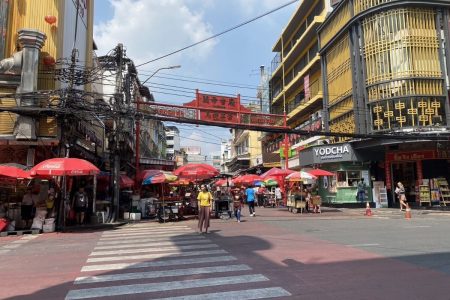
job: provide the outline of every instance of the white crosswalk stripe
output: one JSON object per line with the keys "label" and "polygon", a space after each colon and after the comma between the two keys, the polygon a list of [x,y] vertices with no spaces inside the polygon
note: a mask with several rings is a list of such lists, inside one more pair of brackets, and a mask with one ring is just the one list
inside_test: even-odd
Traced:
{"label": "white crosswalk stripe", "polygon": [[196,256],[207,255],[224,254],[228,253],[224,250],[206,250],[204,251],[191,251],[187,252],[179,251],[172,251],[164,253],[153,254],[133,255],[114,256],[89,258],[87,260],[88,263],[95,262],[103,262],[114,261],[129,260],[152,259],[162,258],[169,257],[175,257]]}
{"label": "white crosswalk stripe", "polygon": [[219,256],[205,257],[195,258],[171,259],[162,261],[158,261],[135,263],[122,263],[110,264],[94,265],[84,266],[81,271],[84,272],[99,271],[103,271],[118,270],[140,268],[159,267],[178,266],[194,264],[211,263],[228,262],[238,260],[234,257],[229,255]]}
{"label": "white crosswalk stripe", "polygon": [[207,267],[201,268],[177,269],[176,270],[160,271],[147,272],[131,273],[111,275],[105,275],[85,277],[79,277],[75,280],[75,284],[91,283],[102,282],[115,281],[128,280],[150,278],[168,277],[172,276],[193,275],[226,272],[236,271],[251,270],[247,265],[230,265],[228,266]]}
{"label": "white crosswalk stripe", "polygon": [[196,239],[192,240],[190,239],[188,240],[181,240],[176,242],[170,241],[160,241],[162,242],[155,241],[150,243],[146,243],[130,244],[129,242],[126,244],[112,244],[105,246],[98,246],[93,249],[96,250],[118,249],[139,248],[152,247],[171,246],[182,245],[199,244],[203,244],[210,243],[210,241],[205,239]]}
{"label": "white crosswalk stripe", "polygon": [[[260,299],[277,298],[291,296],[289,292],[280,287],[269,286],[271,281],[265,276],[252,271],[251,267],[245,264],[240,264],[235,257],[231,255],[209,239],[196,233],[189,227],[180,225],[173,226],[148,224],[135,224],[110,232],[103,233],[96,246],[89,256],[81,271],[86,276],[81,276],[75,279],[73,288],[68,292],[65,299],[90,299],[104,297],[114,297],[132,299],[134,294],[141,299],[179,300]],[[213,292],[205,293],[205,288],[215,287]]]}
{"label": "white crosswalk stripe", "polygon": [[268,281],[268,278],[260,274],[253,275],[248,275],[234,276],[200,279],[177,281],[126,285],[113,286],[107,287],[72,290],[67,294],[66,299],[85,299],[98,297],[115,296],[144,293],[184,289],[232,284],[249,283],[255,282]]}
{"label": "white crosswalk stripe", "polygon": [[168,238],[176,236],[195,236],[198,234],[194,233],[167,233],[165,234],[156,234],[152,235],[148,234],[143,234],[128,236],[119,236],[103,237],[99,240],[102,241],[122,240],[130,240],[139,239],[140,237],[144,237],[163,238]]}
{"label": "white crosswalk stripe", "polygon": [[[202,236],[189,234],[189,235],[176,236],[160,237],[151,237],[139,238],[139,243],[143,243],[155,241],[170,241],[191,240],[199,240],[206,239]],[[101,240],[96,244],[99,245],[104,245],[123,244],[130,244],[130,240],[126,239],[118,239],[116,240]],[[136,239],[131,239],[132,241]]]}
{"label": "white crosswalk stripe", "polygon": [[279,287],[275,288],[269,288],[253,289],[236,291],[216,293],[212,293],[204,294],[183,296],[166,298],[160,298],[155,300],[212,300],[235,299],[243,300],[264,299],[277,297],[290,296],[291,294],[285,290]]}
{"label": "white crosswalk stripe", "polygon": [[[144,230],[142,231],[122,231],[114,233],[103,234],[102,237],[110,237],[123,236],[144,235],[157,235],[166,234],[167,230],[150,231]],[[192,232],[192,230],[187,228],[185,229],[181,228],[179,229],[171,229],[170,232],[173,233],[178,233],[182,234],[186,232]]]}
{"label": "white crosswalk stripe", "polygon": [[194,245],[176,246],[172,247],[170,246],[154,248],[129,249],[123,250],[104,251],[100,251],[92,252],[89,256],[94,256],[115,255],[136,253],[157,252],[162,252],[179,250],[198,249],[212,248],[219,247],[215,244],[208,244],[204,245]]}

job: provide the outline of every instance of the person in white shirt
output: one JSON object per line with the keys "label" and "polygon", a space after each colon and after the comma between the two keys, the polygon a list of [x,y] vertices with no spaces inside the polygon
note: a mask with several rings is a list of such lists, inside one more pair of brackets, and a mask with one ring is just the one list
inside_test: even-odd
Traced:
{"label": "person in white shirt", "polygon": [[282,193],[280,187],[277,186],[275,189],[275,198],[278,205],[281,201],[282,199]]}
{"label": "person in white shirt", "polygon": [[38,200],[38,196],[34,194],[33,193],[32,187],[27,187],[27,192],[23,197],[21,205],[21,214],[22,220],[26,221],[26,226],[27,228],[32,225],[29,223],[31,222],[34,216],[33,214],[33,210]]}

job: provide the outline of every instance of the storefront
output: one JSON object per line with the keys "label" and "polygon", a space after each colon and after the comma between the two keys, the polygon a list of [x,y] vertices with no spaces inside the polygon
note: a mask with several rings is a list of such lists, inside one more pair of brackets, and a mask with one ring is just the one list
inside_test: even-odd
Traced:
{"label": "storefront", "polygon": [[372,202],[372,192],[371,188],[370,165],[370,161],[365,161],[363,156],[354,151],[350,143],[345,143],[341,144],[335,144],[323,146],[311,147],[301,151],[299,156],[301,168],[320,168],[335,173],[335,176],[319,177],[318,181],[319,193],[325,203],[358,203],[357,196],[357,185],[363,178],[366,188],[366,201]]}
{"label": "storefront", "polygon": [[405,151],[386,151],[385,158],[386,185],[391,194],[393,194],[397,183],[402,182],[405,187],[407,201],[425,205],[446,204],[444,201],[450,201],[450,199],[446,199],[446,192],[450,178],[450,151],[448,147],[443,147],[440,149],[432,149],[428,148],[424,145],[425,150]]}

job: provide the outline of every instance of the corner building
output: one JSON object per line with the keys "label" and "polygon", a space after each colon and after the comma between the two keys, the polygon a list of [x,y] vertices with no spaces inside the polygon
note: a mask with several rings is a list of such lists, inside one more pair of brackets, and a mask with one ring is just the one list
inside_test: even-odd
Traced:
{"label": "corner building", "polygon": [[[331,10],[330,0],[304,0],[299,5],[274,45],[272,51],[276,53],[271,63],[271,77],[269,82],[270,90],[270,103],[271,113],[278,114],[286,114],[287,120],[287,125],[291,128],[302,130],[322,131],[322,106],[323,99],[321,69],[317,34],[317,30]],[[284,147],[284,134],[266,134],[261,137],[263,166],[267,168],[285,166]],[[289,134],[288,168],[300,170],[298,152],[307,147],[321,143],[321,137],[312,137]]]}
{"label": "corner building", "polygon": [[[449,104],[450,38],[449,31],[450,1],[342,0],[318,29],[324,96],[324,129],[334,132],[366,134],[390,133],[399,135],[428,133],[448,134],[450,121]],[[338,189],[353,186],[351,179],[366,177],[371,188],[385,186],[389,204],[396,202],[393,191],[397,182],[401,181],[406,187],[408,203],[426,204],[427,192],[432,201],[443,202],[441,191],[446,189],[439,184],[450,179],[449,164],[450,155],[448,138],[438,141],[427,139],[383,139],[347,140],[343,138],[334,138],[331,142],[349,146],[352,153],[346,167],[344,162],[321,160],[312,151],[307,159],[300,158],[300,164],[320,164],[323,168],[337,172],[336,185]],[[333,198],[337,191],[328,189],[326,193],[330,200],[339,201],[339,197]],[[356,201],[353,192],[347,192],[346,202]],[[376,202],[380,195],[373,195]],[[433,190],[440,193],[433,195]]]}

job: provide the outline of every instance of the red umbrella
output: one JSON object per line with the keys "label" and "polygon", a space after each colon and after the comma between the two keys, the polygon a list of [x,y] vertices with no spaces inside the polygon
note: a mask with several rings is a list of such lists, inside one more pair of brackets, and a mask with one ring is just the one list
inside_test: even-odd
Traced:
{"label": "red umbrella", "polygon": [[[130,188],[134,186],[134,180],[129,177],[125,175],[120,175],[119,183],[121,189],[126,188]],[[98,182],[98,186],[100,186],[104,188],[106,188],[106,186],[110,184],[111,175],[107,173],[102,173],[101,175],[97,177]]]}
{"label": "red umbrella", "polygon": [[260,176],[253,174],[245,174],[247,175],[242,175],[234,179],[233,182],[237,184],[251,185],[258,181],[262,181],[263,180]]}
{"label": "red umbrella", "polygon": [[74,158],[52,158],[44,161],[38,164],[30,170],[32,176],[42,175],[53,176],[71,176],[90,175],[94,175],[99,174],[100,170],[94,165],[86,160]]}
{"label": "red umbrella", "polygon": [[221,179],[217,180],[214,184],[214,186],[227,186],[228,182],[227,179]]}
{"label": "red umbrella", "polygon": [[2,176],[12,178],[30,178],[30,172],[28,171],[23,170],[16,167],[8,166],[0,166],[0,176]]}
{"label": "red umbrella", "polygon": [[217,169],[210,165],[204,164],[187,164],[185,165],[180,167],[173,172],[173,174],[182,178],[187,178],[193,180],[202,180],[211,178],[215,176],[219,175],[219,171]]}
{"label": "red umbrella", "polygon": [[314,170],[306,171],[310,174],[316,176],[334,176],[335,174],[325,170],[319,169],[312,169]]}
{"label": "red umbrella", "polygon": [[270,176],[281,177],[283,177],[295,172],[295,171],[289,169],[285,169],[273,168],[269,170],[261,175],[261,178],[265,179]]}

